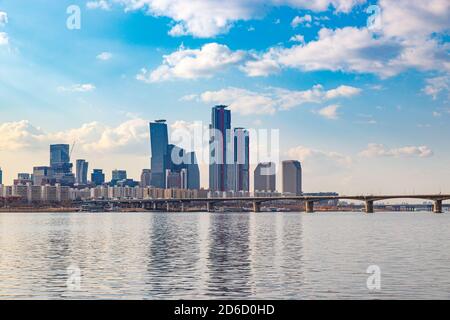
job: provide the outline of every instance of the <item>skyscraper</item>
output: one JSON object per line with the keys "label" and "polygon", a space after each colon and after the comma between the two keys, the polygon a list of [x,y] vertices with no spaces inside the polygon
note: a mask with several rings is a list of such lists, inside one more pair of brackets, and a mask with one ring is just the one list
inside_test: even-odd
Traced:
{"label": "skyscraper", "polygon": [[187,159],[189,163],[185,164],[185,166],[187,170],[187,189],[194,190],[199,190],[200,188],[200,172],[195,152],[191,152],[187,153],[186,158]]}
{"label": "skyscraper", "polygon": [[151,170],[149,169],[143,169],[141,175],[140,182],[140,186],[143,187],[150,187],[151,185]]}
{"label": "skyscraper", "polygon": [[118,181],[127,180],[127,174],[126,170],[120,170],[116,169],[112,171],[112,177],[111,182],[114,186]]}
{"label": "skyscraper", "polygon": [[48,184],[54,184],[55,182],[53,175],[52,168],[50,167],[44,166],[40,166],[38,167],[34,167],[33,170],[33,185],[40,186]]}
{"label": "skyscraper", "polygon": [[69,186],[75,184],[75,177],[71,170],[73,166],[70,162],[70,155],[69,150],[70,146],[67,144],[57,144],[53,145],[50,145],[50,166],[52,170],[52,174],[55,182],[60,184],[64,186]]}
{"label": "skyscraper", "polygon": [[88,171],[88,162],[82,159],[76,161],[76,183],[80,185],[86,185],[88,181],[87,179]]}
{"label": "skyscraper", "polygon": [[276,164],[270,162],[268,163],[259,163],[254,172],[254,191],[274,192],[276,189]]}
{"label": "skyscraper", "polygon": [[92,174],[91,175],[91,181],[95,186],[99,186],[105,183],[105,174],[104,174],[102,169],[94,169]]}
{"label": "skyscraper", "polygon": [[166,188],[166,174],[168,158],[167,154],[168,150],[168,134],[167,125],[165,120],[157,120],[157,121],[150,123],[150,132],[151,154],[151,185],[158,188]]}
{"label": "skyscraper", "polygon": [[228,191],[228,177],[227,173],[228,169],[227,165],[232,164],[232,159],[229,159],[229,153],[228,145],[230,138],[229,138],[231,127],[231,114],[230,110],[227,110],[227,106],[217,106],[212,109],[212,114],[210,128],[210,153],[209,176],[210,191]]}
{"label": "skyscraper", "polygon": [[250,177],[249,172],[250,166],[249,153],[250,155],[249,146],[249,133],[247,129],[241,128],[235,128],[234,130],[233,139],[234,155],[233,172],[228,174],[233,176],[232,183],[232,188],[230,185],[230,189],[237,192],[242,191],[249,191]]}
{"label": "skyscraper", "polygon": [[181,171],[179,172],[174,171],[167,169],[166,172],[166,188],[169,189],[180,189],[182,188],[181,181]]}
{"label": "skyscraper", "polygon": [[302,193],[302,170],[300,162],[295,160],[291,160],[287,161],[283,161],[282,163],[283,187],[283,191],[282,189],[283,194],[300,196]]}

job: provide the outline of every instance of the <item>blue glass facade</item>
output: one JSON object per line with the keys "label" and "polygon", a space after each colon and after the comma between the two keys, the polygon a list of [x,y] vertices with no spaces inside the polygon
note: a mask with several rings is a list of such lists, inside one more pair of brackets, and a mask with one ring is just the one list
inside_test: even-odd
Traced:
{"label": "blue glass facade", "polygon": [[88,162],[87,162],[84,160],[81,159],[76,161],[76,183],[80,185],[86,185],[88,181],[87,182],[88,170]]}
{"label": "blue glass facade", "polygon": [[72,172],[72,167],[74,166],[70,162],[70,146],[67,144],[57,144],[53,145],[50,145],[50,165],[55,182],[65,186],[72,186],[75,182],[75,177]]}
{"label": "blue glass facade", "polygon": [[103,185],[105,182],[105,174],[104,174],[102,169],[94,169],[92,174],[91,175],[91,182],[96,186]]}
{"label": "blue glass facade", "polygon": [[150,133],[151,155],[151,185],[158,188],[166,188],[166,174],[168,158],[168,134],[167,125],[164,120],[160,120],[155,122],[150,123]]}
{"label": "blue glass facade", "polygon": [[249,172],[250,168],[249,153],[250,155],[249,140],[249,133],[246,129],[240,128],[235,128],[233,137],[234,141],[234,154],[233,177],[233,191],[249,191],[250,180],[250,176]]}
{"label": "blue glass facade", "polygon": [[210,153],[209,176],[210,191],[225,191],[229,190],[228,185],[228,165],[227,161],[228,151],[229,136],[231,128],[231,114],[230,110],[227,110],[227,106],[217,106],[212,109],[212,115],[210,129]]}

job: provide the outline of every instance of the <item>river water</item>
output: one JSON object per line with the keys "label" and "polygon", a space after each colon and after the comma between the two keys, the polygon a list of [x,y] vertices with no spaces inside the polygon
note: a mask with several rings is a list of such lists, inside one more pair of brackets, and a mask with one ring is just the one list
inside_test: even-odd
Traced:
{"label": "river water", "polygon": [[450,299],[450,214],[414,213],[378,213],[370,215],[359,213],[169,213],[66,213],[62,214],[28,213],[0,213],[0,299],[430,299]]}

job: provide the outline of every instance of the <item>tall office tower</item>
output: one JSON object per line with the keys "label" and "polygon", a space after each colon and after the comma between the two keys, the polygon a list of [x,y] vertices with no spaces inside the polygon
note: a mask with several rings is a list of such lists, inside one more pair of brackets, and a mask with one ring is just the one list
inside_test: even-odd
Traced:
{"label": "tall office tower", "polygon": [[284,194],[300,196],[302,193],[302,170],[300,162],[293,160],[288,161],[282,161],[283,188],[282,192]]}
{"label": "tall office tower", "polygon": [[167,169],[166,172],[166,180],[165,184],[167,189],[180,189],[182,188],[181,183],[181,172],[177,172]]}
{"label": "tall office tower", "polygon": [[249,191],[250,180],[250,173],[249,175],[250,166],[249,131],[243,128],[235,128],[233,136],[234,160],[233,167],[232,165],[233,171],[232,188],[229,189],[237,192],[242,191]]}
{"label": "tall office tower", "polygon": [[104,184],[105,182],[105,174],[104,174],[102,169],[94,169],[92,174],[91,175],[91,181],[95,186],[99,186]]}
{"label": "tall office tower", "polygon": [[188,162],[188,163],[185,164],[187,171],[188,178],[187,176],[187,189],[194,190],[199,190],[200,188],[200,172],[195,152],[190,152],[186,154],[186,158]]}
{"label": "tall office tower", "polygon": [[167,125],[165,120],[157,120],[157,121],[150,123],[150,132],[151,154],[151,185],[158,188],[166,188],[166,174],[168,158],[167,151],[168,153],[168,134]]}
{"label": "tall office tower", "polygon": [[0,167],[0,185],[4,184],[3,183],[3,179],[2,181],[3,177],[2,175],[3,175],[2,169]]}
{"label": "tall office tower", "polygon": [[229,159],[229,151],[228,144],[230,140],[231,120],[231,114],[230,110],[227,110],[227,106],[217,106],[212,109],[212,117],[210,127],[210,153],[209,176],[210,191],[228,191],[228,178],[227,174],[228,168],[227,166],[231,164],[232,160]]}
{"label": "tall office tower", "polygon": [[186,159],[186,153],[184,149],[170,143],[167,147],[167,156],[166,169],[173,170],[171,171],[179,172],[185,167]]}
{"label": "tall office tower", "polygon": [[276,189],[276,164],[271,162],[267,163],[259,163],[254,172],[254,191],[274,192]]}
{"label": "tall office tower", "polygon": [[69,144],[57,144],[55,145],[50,145],[50,165],[55,182],[64,186],[69,186],[75,184],[75,177],[72,172],[72,167],[74,166],[70,163]]}
{"label": "tall office tower", "polygon": [[180,172],[180,188],[185,190],[188,189],[188,170],[186,169],[182,169]]}
{"label": "tall office tower", "polygon": [[126,170],[118,170],[116,169],[112,171],[112,180],[110,181],[118,182],[116,181],[126,180],[127,178],[127,174]]}
{"label": "tall office tower", "polygon": [[88,162],[82,159],[76,161],[76,183],[80,185],[86,185],[88,182],[87,175],[88,177]]}
{"label": "tall office tower", "polygon": [[151,185],[151,170],[149,169],[143,169],[141,175],[140,182],[140,186],[143,187],[150,187]]}
{"label": "tall office tower", "polygon": [[52,167],[42,166],[38,166],[40,167],[34,167],[33,170],[33,185],[40,186],[48,184],[53,184],[55,183],[55,179],[53,177]]}

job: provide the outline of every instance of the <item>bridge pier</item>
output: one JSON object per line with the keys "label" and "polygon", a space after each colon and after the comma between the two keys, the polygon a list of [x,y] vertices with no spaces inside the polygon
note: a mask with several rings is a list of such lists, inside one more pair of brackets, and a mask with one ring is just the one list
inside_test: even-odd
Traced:
{"label": "bridge pier", "polygon": [[253,211],[254,213],[258,213],[261,212],[261,203],[259,202],[254,201],[253,204]]}
{"label": "bridge pier", "polygon": [[153,201],[152,206],[153,211],[157,211],[158,207],[157,209],[157,204],[158,203],[154,202]]}
{"label": "bridge pier", "polygon": [[166,204],[166,211],[169,212],[170,212],[170,204],[168,201]]}
{"label": "bridge pier", "polygon": [[180,208],[181,212],[185,212],[185,206],[184,202],[181,202],[180,204]]}
{"label": "bridge pier", "polygon": [[211,202],[207,202],[206,204],[206,208],[207,212],[213,212],[214,207],[212,203]]}
{"label": "bridge pier", "polygon": [[305,212],[308,213],[314,213],[314,201],[306,201],[305,204]]}
{"label": "bridge pier", "polygon": [[367,214],[374,213],[374,201],[372,200],[366,200],[365,205],[366,212]]}
{"label": "bridge pier", "polygon": [[442,202],[444,201],[440,200],[435,200],[433,208],[434,213],[441,214],[439,213],[443,213],[443,209]]}

